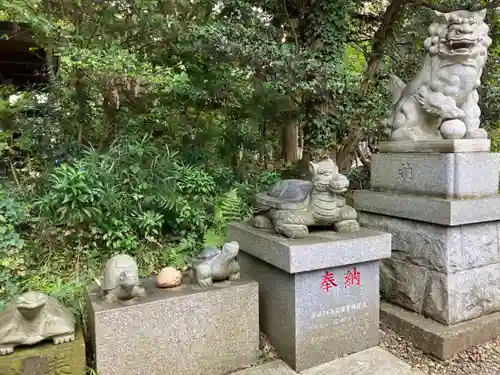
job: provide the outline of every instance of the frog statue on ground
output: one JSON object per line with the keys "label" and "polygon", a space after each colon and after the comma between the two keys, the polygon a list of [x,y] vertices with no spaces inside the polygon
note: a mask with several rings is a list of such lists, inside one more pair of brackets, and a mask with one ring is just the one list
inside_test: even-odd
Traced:
{"label": "frog statue on ground", "polygon": [[0,356],[6,355],[14,353],[15,347],[21,345],[35,345],[47,339],[51,339],[56,345],[74,341],[76,320],[74,314],[54,298],[37,291],[28,291],[18,297],[8,305],[5,310],[0,313]]}
{"label": "frog statue on ground", "polygon": [[345,198],[339,195],[347,191],[349,184],[348,179],[340,173],[335,162],[329,158],[318,163],[310,162],[309,165],[312,176],[312,181],[293,179],[279,181],[270,187],[267,192],[257,193],[253,225],[258,228],[267,229],[274,229],[276,233],[281,234],[289,238],[302,238],[307,236],[309,232],[308,226],[332,226],[339,232],[355,232],[359,230],[356,211],[346,203]]}
{"label": "frog statue on ground", "polygon": [[487,132],[480,127],[480,109],[478,105],[479,99],[477,89],[481,84],[480,80],[487,55],[487,50],[492,41],[488,35],[489,27],[484,21],[486,10],[471,12],[464,9],[448,13],[436,12],[436,18],[429,28],[429,36],[423,43],[428,52],[421,69],[408,85],[393,75],[391,81],[391,89],[393,93],[393,109],[389,118],[384,121],[392,141],[425,141],[466,138],[470,139],[487,138]]}

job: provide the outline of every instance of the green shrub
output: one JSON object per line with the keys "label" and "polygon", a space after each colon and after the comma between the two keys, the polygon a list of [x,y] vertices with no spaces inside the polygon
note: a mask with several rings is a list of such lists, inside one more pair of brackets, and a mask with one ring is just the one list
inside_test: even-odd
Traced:
{"label": "green shrub", "polygon": [[18,226],[25,222],[26,218],[27,210],[22,204],[7,194],[4,190],[0,190],[0,311],[2,308],[2,301],[17,293],[26,275],[26,264],[23,252],[25,242],[18,230]]}

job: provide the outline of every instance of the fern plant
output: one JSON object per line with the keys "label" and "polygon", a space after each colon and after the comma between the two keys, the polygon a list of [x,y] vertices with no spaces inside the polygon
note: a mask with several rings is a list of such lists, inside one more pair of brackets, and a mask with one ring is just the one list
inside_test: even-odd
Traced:
{"label": "fern plant", "polygon": [[227,225],[231,222],[243,220],[245,211],[244,209],[245,203],[239,195],[239,189],[235,188],[222,195],[216,202],[213,211],[214,215],[213,222],[213,226],[205,232],[203,241],[205,246],[211,245],[220,246],[225,242],[226,237]]}

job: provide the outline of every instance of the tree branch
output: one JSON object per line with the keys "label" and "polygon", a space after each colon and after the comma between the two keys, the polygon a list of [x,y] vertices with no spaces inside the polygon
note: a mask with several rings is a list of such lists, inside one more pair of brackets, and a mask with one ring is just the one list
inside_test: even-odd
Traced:
{"label": "tree branch", "polygon": [[373,36],[372,43],[371,54],[365,72],[365,77],[361,86],[361,92],[366,93],[370,82],[379,74],[379,66],[380,60],[384,54],[384,44],[391,33],[395,22],[400,16],[408,0],[393,0],[388,6],[382,18],[382,21]]}
{"label": "tree branch", "polygon": [[440,3],[438,4],[423,0],[413,0],[412,3],[416,6],[420,6],[444,13],[449,13],[455,11],[462,10],[475,11],[479,11],[485,9],[492,9],[500,7],[500,0],[496,0],[489,2],[485,4],[472,3],[467,6],[461,7],[451,7]]}
{"label": "tree branch", "polygon": [[353,18],[364,22],[368,22],[370,23],[375,22],[379,22],[381,21],[381,17],[379,15],[367,13],[360,13],[354,12],[350,14],[351,18]]}

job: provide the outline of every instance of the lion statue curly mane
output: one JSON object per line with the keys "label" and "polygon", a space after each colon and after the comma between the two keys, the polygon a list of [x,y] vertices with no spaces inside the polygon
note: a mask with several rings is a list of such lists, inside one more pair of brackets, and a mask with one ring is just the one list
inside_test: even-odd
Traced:
{"label": "lion statue curly mane", "polygon": [[489,27],[484,21],[486,10],[474,12],[461,10],[448,13],[436,12],[436,18],[429,28],[429,36],[423,43],[428,52],[421,69],[411,82],[407,85],[395,76],[391,77],[391,89],[393,93],[393,110],[386,122],[391,131],[391,141],[422,141],[446,139],[475,138],[487,138],[487,132],[480,127],[480,112],[477,89],[480,85],[480,80],[487,55],[487,50],[492,41],[488,35]]}

